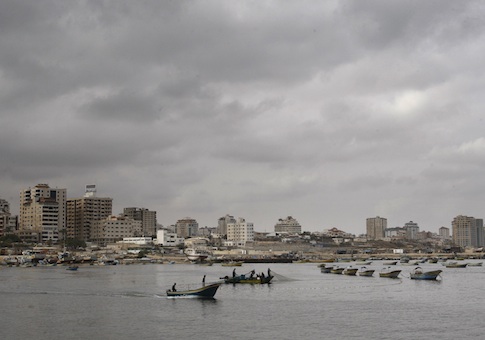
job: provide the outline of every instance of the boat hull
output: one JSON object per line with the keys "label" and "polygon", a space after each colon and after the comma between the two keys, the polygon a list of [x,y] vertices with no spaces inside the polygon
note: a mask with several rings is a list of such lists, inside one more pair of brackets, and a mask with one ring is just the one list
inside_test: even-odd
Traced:
{"label": "boat hull", "polygon": [[218,284],[213,284],[201,287],[201,288],[196,289],[192,290],[178,291],[172,292],[174,291],[167,290],[166,295],[167,293],[167,297],[192,297],[209,299],[213,298],[217,291],[220,285],[220,283],[216,283]]}
{"label": "boat hull", "polygon": [[434,270],[436,271],[431,271],[419,273],[412,272],[410,275],[411,280],[412,279],[419,280],[436,280],[442,271],[440,270]]}
{"label": "boat hull", "polygon": [[398,271],[383,272],[379,273],[379,276],[385,278],[398,278],[399,274],[400,274],[401,270],[396,270]]}
{"label": "boat hull", "polygon": [[342,274],[344,270],[344,268],[332,268],[330,272],[330,273],[335,274]]}
{"label": "boat hull", "polygon": [[351,276],[355,276],[357,273],[358,269],[356,268],[354,269],[345,269],[342,273],[342,274]]}
{"label": "boat hull", "polygon": [[359,271],[358,274],[360,276],[369,277],[373,276],[374,272],[374,270],[367,270],[363,271]]}
{"label": "boat hull", "polygon": [[257,277],[246,277],[245,275],[241,275],[239,276],[231,277],[227,277],[227,276],[223,278],[225,283],[234,284],[269,284],[273,278],[273,276]]}

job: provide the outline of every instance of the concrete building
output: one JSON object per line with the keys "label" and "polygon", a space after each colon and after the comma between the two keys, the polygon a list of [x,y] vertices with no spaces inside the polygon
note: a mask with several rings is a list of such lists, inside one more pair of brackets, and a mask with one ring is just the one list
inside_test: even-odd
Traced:
{"label": "concrete building", "polygon": [[144,236],[156,237],[157,221],[156,215],[156,211],[152,211],[144,208],[128,207],[129,208],[124,208],[123,213],[126,217],[142,222],[142,232]]}
{"label": "concrete building", "polygon": [[404,229],[406,230],[406,239],[410,240],[414,240],[417,239],[417,235],[419,232],[419,228],[418,224],[412,221],[405,223]]}
{"label": "concrete building", "polygon": [[157,231],[157,237],[155,243],[159,245],[161,245],[165,247],[175,247],[184,244],[184,238],[178,237],[177,234],[166,229],[160,229],[158,230]]}
{"label": "concrete building", "polygon": [[10,211],[10,207],[9,203],[5,200],[4,199],[0,199],[0,237],[6,235],[4,234],[8,231],[10,224],[10,217],[11,219]]}
{"label": "concrete building", "polygon": [[229,223],[227,226],[227,241],[231,244],[237,246],[244,246],[248,242],[254,241],[254,228],[253,223],[246,222],[244,218],[238,218],[235,223]]}
{"label": "concrete building", "polygon": [[455,245],[463,248],[468,247],[482,247],[484,244],[483,219],[478,219],[471,217],[460,215],[454,218],[452,222],[452,240]]}
{"label": "concrete building", "polygon": [[217,234],[218,234],[224,237],[227,235],[227,225],[230,223],[236,223],[236,219],[232,216],[227,214],[223,217],[220,217],[218,220]]}
{"label": "concrete building", "polygon": [[110,216],[107,218],[95,221],[92,224],[92,241],[96,243],[100,246],[105,246],[109,243],[113,243],[124,240],[124,238],[141,237],[141,221],[136,221],[121,215],[119,216]]}
{"label": "concrete building", "polygon": [[406,230],[402,227],[396,227],[392,228],[386,228],[385,231],[385,238],[390,240],[401,239],[405,239],[406,237]]}
{"label": "concrete building", "polygon": [[106,218],[112,215],[112,198],[104,197],[96,197],[95,185],[88,185],[84,196],[80,198],[68,199],[67,202],[67,238],[74,239],[79,239],[87,242],[92,240],[92,229],[95,222]]}
{"label": "concrete building", "polygon": [[66,189],[55,189],[51,188],[46,184],[39,184],[32,188],[25,189],[20,192],[20,203],[19,232],[26,234],[31,233],[37,235],[38,242],[52,242],[56,243],[60,239],[64,239],[64,235],[66,228]]}
{"label": "concrete building", "polygon": [[277,224],[275,224],[274,229],[276,235],[287,234],[300,234],[301,232],[301,226],[296,219],[295,220],[292,216],[288,216],[287,218],[278,220]]}
{"label": "concrete building", "polygon": [[379,240],[384,239],[385,235],[385,230],[387,227],[387,219],[378,216],[374,218],[367,218],[366,221],[366,228],[367,236],[368,240]]}
{"label": "concrete building", "polygon": [[443,226],[439,228],[439,236],[443,239],[449,239],[450,237],[450,229]]}
{"label": "concrete building", "polygon": [[178,220],[176,223],[176,233],[178,237],[186,238],[193,237],[198,235],[198,224],[196,220],[189,217],[186,217],[186,218]]}

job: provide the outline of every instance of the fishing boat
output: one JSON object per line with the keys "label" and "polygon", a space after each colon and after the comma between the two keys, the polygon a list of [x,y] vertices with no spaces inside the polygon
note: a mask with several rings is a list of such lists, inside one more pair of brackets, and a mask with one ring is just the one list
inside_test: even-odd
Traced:
{"label": "fishing boat", "polygon": [[320,269],[321,269],[321,273],[330,273],[332,269],[332,267],[321,266]]}
{"label": "fishing boat", "polygon": [[401,270],[391,270],[391,269],[389,266],[388,268],[384,268],[379,274],[380,277],[389,278],[398,278],[398,277],[401,272]]}
{"label": "fishing boat", "polygon": [[240,283],[245,284],[269,284],[274,276],[269,268],[266,276],[263,272],[258,274],[253,270],[248,273],[239,275],[236,274],[236,269],[233,270],[232,276],[221,277],[225,283],[240,284]]}
{"label": "fishing boat", "polygon": [[79,267],[76,265],[71,265],[67,267],[66,270],[75,271],[77,271]]}
{"label": "fishing boat", "polygon": [[199,262],[206,260],[211,254],[208,250],[200,248],[187,248],[184,253],[190,261],[201,261]]}
{"label": "fishing boat", "polygon": [[245,262],[241,261],[230,261],[226,262],[222,262],[221,265],[221,266],[230,267],[238,267],[243,266],[241,265]]}
{"label": "fishing boat", "polygon": [[385,261],[387,262],[383,262],[383,264],[388,266],[395,265],[396,265],[398,261]]}
{"label": "fishing boat", "polygon": [[455,261],[451,261],[443,264],[446,268],[463,268],[467,267],[467,263],[459,263]]}
{"label": "fishing boat", "polygon": [[356,265],[361,265],[366,266],[364,265],[369,265],[373,262],[371,261],[358,261],[357,260]]}
{"label": "fishing boat", "polygon": [[212,299],[216,293],[221,283],[215,283],[204,286],[193,289],[180,290],[166,290],[167,297],[190,297],[208,299]]}
{"label": "fishing boat", "polygon": [[345,268],[335,267],[331,268],[331,269],[330,273],[335,274],[342,274]]}
{"label": "fishing boat", "polygon": [[411,271],[410,276],[411,279],[422,280],[436,280],[442,271],[443,270],[424,271],[421,267],[417,267]]}
{"label": "fishing boat", "polygon": [[471,263],[467,263],[467,266],[482,266],[482,262],[469,262]]}
{"label": "fishing boat", "polygon": [[358,275],[361,276],[370,277],[374,275],[375,270],[371,269],[367,269],[364,265],[364,267],[361,267],[358,271]]}
{"label": "fishing boat", "polygon": [[346,268],[345,268],[342,273],[342,274],[351,276],[355,276],[357,274],[358,268],[352,268],[351,266]]}

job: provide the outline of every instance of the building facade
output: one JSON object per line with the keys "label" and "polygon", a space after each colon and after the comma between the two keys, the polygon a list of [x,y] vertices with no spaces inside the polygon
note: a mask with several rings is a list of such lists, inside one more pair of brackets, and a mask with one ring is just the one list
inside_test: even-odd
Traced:
{"label": "building facade", "polygon": [[34,187],[22,190],[20,194],[20,205],[19,228],[20,233],[36,235],[38,242],[56,242],[65,238],[66,224],[66,189],[55,189],[51,188],[46,184],[39,184]]}
{"label": "building facade", "polygon": [[119,216],[110,216],[107,218],[99,220],[93,222],[92,227],[92,235],[91,240],[101,246],[105,246],[109,243],[113,243],[124,240],[124,238],[141,237],[141,222],[139,222],[121,215]]}
{"label": "building facade", "polygon": [[239,245],[243,246],[248,242],[254,241],[254,228],[253,223],[246,222],[244,218],[238,218],[235,223],[229,223],[227,226],[227,241],[235,245]]}
{"label": "building facade", "polygon": [[380,240],[384,239],[385,235],[385,230],[387,227],[387,220],[388,219],[377,216],[378,217],[371,218],[367,218],[366,220],[366,224],[367,238],[370,240]]}
{"label": "building facade", "polygon": [[198,224],[196,220],[189,217],[186,217],[186,218],[178,220],[175,225],[176,233],[178,237],[185,238],[193,237],[198,235]]}
{"label": "building facade", "polygon": [[96,197],[96,193],[92,186],[87,186],[85,195],[81,198],[69,199],[67,201],[67,234],[67,238],[74,239],[79,239],[86,242],[91,241],[93,237],[92,233],[93,225],[95,222],[106,218],[112,215],[112,198],[104,197]]}
{"label": "building facade", "polygon": [[4,199],[0,199],[0,237],[5,235],[9,228],[11,215],[10,214],[10,207],[9,203],[5,200]]}
{"label": "building facade", "polygon": [[236,223],[236,219],[232,216],[227,214],[225,216],[218,219],[218,223],[217,232],[220,236],[225,237],[227,234],[227,225],[230,223]]}
{"label": "building facade", "polygon": [[450,237],[450,229],[446,227],[440,227],[439,230],[439,236],[443,239],[449,239]]}
{"label": "building facade", "polygon": [[141,221],[142,225],[142,232],[144,236],[151,237],[156,237],[157,233],[156,231],[157,227],[156,211],[152,211],[144,208],[128,207],[129,208],[124,208],[123,213],[126,217],[139,221]]}
{"label": "building facade", "polygon": [[177,234],[166,229],[160,229],[158,230],[157,231],[157,237],[155,243],[159,245],[161,245],[165,247],[175,247],[184,244],[184,238],[178,237]]}
{"label": "building facade", "polygon": [[288,218],[283,219],[279,219],[277,223],[275,224],[274,229],[276,235],[287,234],[300,234],[301,232],[301,226],[296,219],[295,219],[291,216],[286,217]]}
{"label": "building facade", "polygon": [[468,247],[480,247],[484,245],[483,219],[477,219],[473,217],[459,215],[453,219],[452,224],[452,240],[455,245],[463,248]]}
{"label": "building facade", "polygon": [[419,228],[418,224],[412,221],[405,223],[404,229],[406,230],[406,239],[411,240],[416,240],[419,232]]}

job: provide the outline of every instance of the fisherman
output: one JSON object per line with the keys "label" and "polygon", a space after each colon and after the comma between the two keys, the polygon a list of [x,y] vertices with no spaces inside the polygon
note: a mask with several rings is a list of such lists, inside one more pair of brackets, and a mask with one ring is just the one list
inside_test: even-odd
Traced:
{"label": "fisherman", "polygon": [[234,267],[232,274],[233,278],[236,276],[236,270]]}
{"label": "fisherman", "polygon": [[206,275],[204,275],[202,281],[204,287],[205,285],[205,283]]}
{"label": "fisherman", "polygon": [[172,287],[172,292],[176,292],[177,291],[176,288],[176,283],[174,283]]}
{"label": "fisherman", "polygon": [[269,278],[271,275],[271,271],[269,267],[267,272],[268,276]]}
{"label": "fisherman", "polygon": [[252,279],[253,278],[255,274],[255,270],[253,269],[250,273],[250,279]]}

